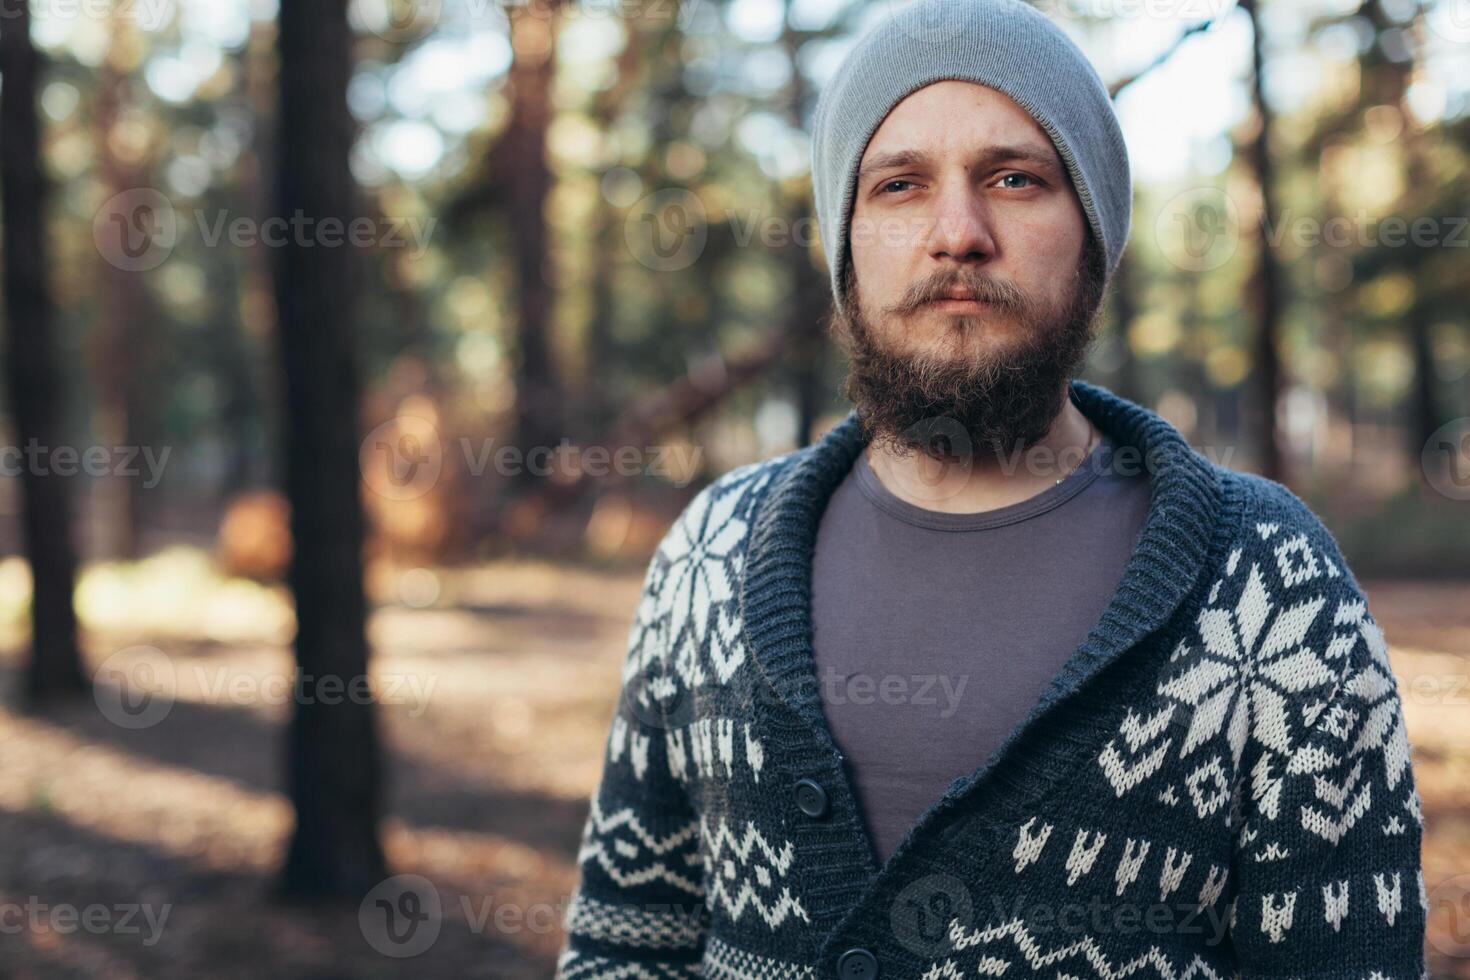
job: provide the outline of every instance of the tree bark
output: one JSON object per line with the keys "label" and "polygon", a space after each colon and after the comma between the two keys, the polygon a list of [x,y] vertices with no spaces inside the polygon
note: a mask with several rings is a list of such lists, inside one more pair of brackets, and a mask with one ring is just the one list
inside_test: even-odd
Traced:
{"label": "tree bark", "polygon": [[[30,39],[30,13],[26,0],[0,0],[0,130],[5,134],[0,149],[0,200],[3,204],[4,282],[8,347],[5,358],[15,440],[23,452],[31,443],[54,450],[60,443],[62,386],[53,345],[53,309],[46,285],[48,273],[44,227],[45,182],[41,168],[36,97],[38,57]],[[33,704],[76,696],[88,690],[79,652],[73,598],[76,564],[71,534],[72,487],[67,478],[24,464],[20,476],[23,546],[32,574],[32,621],[31,654],[25,678],[25,692]]]}
{"label": "tree bark", "polygon": [[[368,671],[362,553],[364,520],[359,491],[358,381],[354,347],[355,301],[362,286],[361,257],[351,245],[303,247],[293,226],[286,245],[275,250],[275,289],[286,407],[285,472],[294,545],[288,580],[296,598],[298,684],[287,740],[287,784],[297,819],[280,884],[288,897],[357,899],[386,876],[378,833],[381,769],[379,742],[372,700],[358,695]],[[301,215],[305,237],[326,218],[341,220],[344,228],[362,212],[348,164],[354,128],[346,103],[351,57],[345,0],[281,3],[279,15],[280,82],[277,214],[289,222]]]}
{"label": "tree bark", "polygon": [[1410,409],[1410,420],[1407,432],[1407,448],[1410,459],[1417,459],[1431,436],[1449,417],[1439,408],[1430,317],[1431,310],[1425,300],[1417,297],[1409,313],[1408,335],[1414,370],[1414,381]]}
{"label": "tree bark", "polygon": [[[225,507],[235,495],[259,488],[261,484],[279,487],[283,481],[274,453],[262,458],[260,432],[274,432],[279,426],[280,393],[268,384],[277,379],[263,377],[257,360],[260,351],[269,348],[276,329],[272,290],[271,248],[258,237],[244,249],[244,268],[220,293],[234,296],[234,306],[241,311],[238,320],[222,312],[219,318],[220,348],[216,369],[224,392],[218,420],[227,460],[216,498]],[[241,80],[238,104],[251,118],[251,138],[237,166],[237,195],[245,212],[254,222],[264,221],[273,206],[271,181],[275,162],[274,131],[277,100],[275,25],[256,21],[235,60]]]}
{"label": "tree bark", "polygon": [[1132,254],[1126,251],[1121,257],[1113,277],[1111,292],[1114,334],[1119,348],[1119,363],[1116,370],[1117,390],[1126,397],[1141,401],[1144,397],[1138,371],[1138,363],[1131,345],[1131,330],[1137,315],[1137,277],[1134,267],[1136,261]]}
{"label": "tree bark", "polygon": [[[553,180],[545,158],[546,139],[553,112],[551,92],[555,68],[555,41],[559,18],[559,0],[550,0],[534,10],[511,14],[511,30],[515,55],[507,80],[512,92],[512,116],[495,152],[499,165],[496,176],[506,183],[505,214],[513,248],[518,298],[517,353],[515,380],[515,441],[524,454],[539,446],[555,447],[562,432],[564,398],[550,335],[554,285],[546,279],[548,256],[545,208]],[[539,480],[528,467],[520,470],[521,481]]]}
{"label": "tree bark", "polygon": [[1261,206],[1258,224],[1256,264],[1250,279],[1249,296],[1254,322],[1252,347],[1255,387],[1250,414],[1258,448],[1260,473],[1270,479],[1285,482],[1284,461],[1277,434],[1276,411],[1281,389],[1281,369],[1277,346],[1283,305],[1280,273],[1266,230],[1276,228],[1278,223],[1274,187],[1274,168],[1270,153],[1270,139],[1275,119],[1265,99],[1263,83],[1264,43],[1260,18],[1254,0],[1242,0],[1240,6],[1250,17],[1252,25],[1252,57],[1251,98],[1257,117],[1258,128],[1247,148],[1246,159],[1260,191]]}
{"label": "tree bark", "polygon": [[[826,353],[824,324],[832,309],[829,278],[812,263],[804,229],[815,229],[814,216],[810,215],[803,196],[801,204],[791,206],[785,215],[790,231],[787,240],[785,261],[792,270],[792,288],[787,333],[795,337],[789,375],[797,410],[796,446],[801,447],[811,444],[827,393],[823,389],[823,368]],[[792,73],[787,102],[787,120],[794,129],[800,129],[810,93],[803,75],[798,71]],[[802,39],[791,29],[788,17],[782,37],[783,46],[793,65],[797,63]]]}
{"label": "tree bark", "polygon": [[[1426,279],[1415,282],[1413,302],[1408,312],[1407,334],[1414,370],[1413,388],[1410,401],[1406,448],[1409,460],[1418,459],[1425,445],[1437,429],[1451,417],[1440,408],[1432,334],[1435,303],[1429,284],[1435,248],[1415,245],[1408,253],[1410,267]],[[1426,147],[1424,136],[1409,123],[1413,115],[1406,101],[1406,94],[1416,66],[1412,61],[1404,64],[1390,63],[1388,70],[1392,92],[1386,94],[1385,103],[1398,105],[1405,121],[1405,131],[1401,137],[1406,181],[1400,205],[1401,213],[1420,215],[1433,212],[1434,202],[1429,189],[1435,185],[1435,176],[1430,163],[1431,151]],[[1381,2],[1374,2],[1375,22],[1392,23]]]}
{"label": "tree bark", "polygon": [[[94,428],[106,447],[139,446],[151,443],[150,431],[156,431],[145,414],[151,394],[147,373],[155,357],[142,270],[120,264],[120,256],[112,252],[100,265],[98,309],[92,349],[92,374],[97,389]],[[108,22],[109,50],[99,70],[94,133],[99,173],[108,196],[136,193],[151,186],[146,166],[120,157],[112,138],[134,82],[115,62],[139,29],[119,10],[114,10]],[[134,479],[113,474],[100,486],[104,511],[105,553],[120,560],[135,560],[141,555],[145,510],[144,495]],[[147,211],[141,202],[130,203],[124,210],[131,222]],[[125,240],[146,250],[153,246],[147,238],[135,240],[129,230]]]}

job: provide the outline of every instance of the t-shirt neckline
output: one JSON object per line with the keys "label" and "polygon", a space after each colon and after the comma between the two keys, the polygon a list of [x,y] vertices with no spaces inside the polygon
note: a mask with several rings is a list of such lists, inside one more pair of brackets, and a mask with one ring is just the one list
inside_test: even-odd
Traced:
{"label": "t-shirt neckline", "polygon": [[1099,431],[1100,441],[1066,478],[1027,499],[997,508],[978,512],[952,513],[931,510],[911,503],[898,497],[882,484],[868,463],[866,448],[858,453],[854,474],[857,485],[867,499],[882,512],[911,525],[935,530],[954,531],[984,530],[1009,525],[1035,517],[1059,506],[1074,497],[1092,483],[1106,467],[1113,447],[1107,433]]}

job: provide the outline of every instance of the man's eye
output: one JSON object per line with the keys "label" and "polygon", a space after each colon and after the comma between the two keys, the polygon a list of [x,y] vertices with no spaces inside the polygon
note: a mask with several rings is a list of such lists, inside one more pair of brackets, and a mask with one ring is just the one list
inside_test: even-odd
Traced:
{"label": "man's eye", "polygon": [[887,192],[895,185],[907,185],[912,186],[911,182],[901,179],[894,179],[886,182],[880,189],[881,192]]}
{"label": "man's eye", "polygon": [[[1029,182],[1030,185],[1034,185],[1036,180],[1029,175],[1022,173],[1012,173],[1004,176],[1001,181],[1015,181],[1017,180]],[[1029,184],[1016,184],[1012,183],[1005,186],[1015,189],[1021,189]]]}

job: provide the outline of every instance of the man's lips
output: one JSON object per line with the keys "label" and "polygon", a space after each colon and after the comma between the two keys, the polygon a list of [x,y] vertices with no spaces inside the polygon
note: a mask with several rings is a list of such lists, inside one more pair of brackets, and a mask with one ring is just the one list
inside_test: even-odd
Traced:
{"label": "man's lips", "polygon": [[953,301],[963,301],[986,302],[981,290],[973,289],[963,284],[953,284],[943,289],[933,296],[930,302]]}
{"label": "man's lips", "polygon": [[943,305],[955,303],[962,303],[980,305],[986,304],[986,300],[971,293],[947,293],[929,300],[927,305]]}

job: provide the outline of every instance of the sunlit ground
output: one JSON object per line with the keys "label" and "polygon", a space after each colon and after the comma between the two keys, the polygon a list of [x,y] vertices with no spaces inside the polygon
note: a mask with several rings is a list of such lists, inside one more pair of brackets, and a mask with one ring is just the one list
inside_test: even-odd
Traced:
{"label": "sunlit ground", "polygon": [[37,720],[13,709],[18,656],[15,630],[4,638],[3,666],[10,686],[0,721],[0,904],[62,906],[171,905],[159,940],[138,913],[135,932],[46,926],[3,938],[5,976],[549,977],[560,935],[559,918],[575,880],[573,857],[589,792],[596,781],[622,653],[642,577],[524,564],[374,582],[380,606],[370,625],[385,741],[391,747],[385,839],[392,870],[427,876],[441,895],[445,926],[429,951],[402,961],[379,954],[365,941],[354,909],[344,914],[281,907],[265,900],[289,830],[291,814],[278,787],[290,614],[281,591],[211,579],[198,557],[182,552],[151,561],[144,576],[95,569],[81,586],[79,602],[88,621],[88,658],[107,678],[162,666],[177,697],[161,722],[134,730],[113,723],[93,699]]}
{"label": "sunlit ground", "polygon": [[[267,893],[289,830],[290,812],[278,787],[291,614],[281,589],[216,578],[202,554],[176,550],[131,568],[92,567],[78,590],[91,661],[106,699],[120,677],[143,678],[177,692],[161,721],[132,729],[93,699],[38,719],[14,709],[20,640],[17,609],[0,605],[0,665],[7,685],[0,720],[0,905],[26,909],[27,928],[4,934],[4,974],[19,977],[548,977],[560,939],[560,917],[576,879],[573,857],[589,793],[596,783],[628,628],[639,593],[641,572],[599,572],[539,564],[498,564],[461,572],[373,573],[370,589],[379,606],[369,625],[389,764],[385,839],[393,871],[427,877],[441,896],[444,923],[437,940],[420,956],[398,960],[373,950],[353,909],[335,912],[281,906]],[[1470,590],[1470,585],[1367,582],[1371,610],[1386,630],[1405,702],[1428,830],[1423,857],[1431,901],[1430,963],[1437,977],[1470,977]],[[23,593],[24,567],[0,562],[0,602]],[[53,915],[74,907],[79,921]]]}

